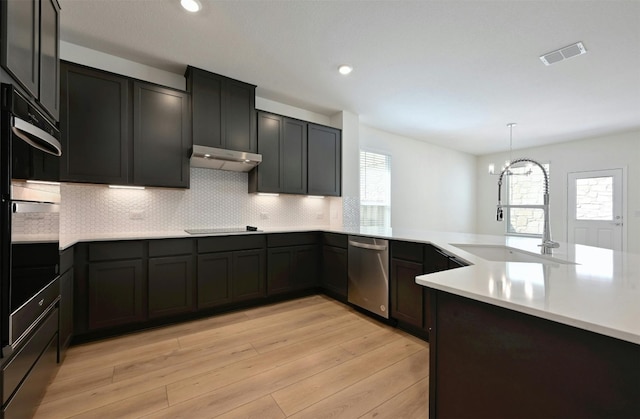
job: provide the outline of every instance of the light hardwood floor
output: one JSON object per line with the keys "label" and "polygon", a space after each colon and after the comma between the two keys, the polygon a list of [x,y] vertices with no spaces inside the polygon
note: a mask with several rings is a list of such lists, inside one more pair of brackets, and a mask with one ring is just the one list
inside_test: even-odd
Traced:
{"label": "light hardwood floor", "polygon": [[72,347],[37,412],[35,418],[262,418],[426,418],[428,414],[428,343],[375,321],[340,303],[323,296],[318,295],[272,305],[246,310]]}

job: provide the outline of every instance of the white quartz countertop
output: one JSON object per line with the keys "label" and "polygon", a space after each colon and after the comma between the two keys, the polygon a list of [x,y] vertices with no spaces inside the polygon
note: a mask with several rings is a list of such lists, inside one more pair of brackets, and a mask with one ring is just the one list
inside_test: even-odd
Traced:
{"label": "white quartz countertop", "polygon": [[[415,230],[381,230],[373,228],[334,229],[313,228],[271,228],[257,233],[278,233],[302,231],[322,231],[408,241],[430,243],[470,264],[469,266],[418,276],[415,282],[421,285],[598,333],[634,343],[640,345],[640,255],[586,246],[561,243],[547,263],[502,262],[487,260],[454,246],[454,244],[475,244],[499,246],[506,246],[539,255],[539,239]],[[159,238],[202,237],[204,235],[191,235],[183,231],[162,232],[61,235],[60,244],[62,249],[82,241],[152,239]],[[241,234],[257,234],[251,232]]]}

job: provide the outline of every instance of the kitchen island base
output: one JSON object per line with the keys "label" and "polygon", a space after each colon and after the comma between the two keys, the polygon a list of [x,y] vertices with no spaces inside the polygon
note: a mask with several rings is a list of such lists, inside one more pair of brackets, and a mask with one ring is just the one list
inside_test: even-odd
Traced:
{"label": "kitchen island base", "polygon": [[619,418],[640,417],[640,345],[635,344],[441,291],[432,289],[431,312],[430,351],[429,418],[499,417],[538,418],[542,417]]}

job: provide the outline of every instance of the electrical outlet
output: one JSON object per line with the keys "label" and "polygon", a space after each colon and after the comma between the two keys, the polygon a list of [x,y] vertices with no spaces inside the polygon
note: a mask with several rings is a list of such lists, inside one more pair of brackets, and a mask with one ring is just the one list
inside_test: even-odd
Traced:
{"label": "electrical outlet", "polygon": [[261,213],[260,214],[260,218],[261,220],[265,220],[269,219],[269,217],[268,213],[263,212]]}
{"label": "electrical outlet", "polygon": [[140,220],[144,219],[144,210],[130,210],[129,214],[129,218],[133,220]]}

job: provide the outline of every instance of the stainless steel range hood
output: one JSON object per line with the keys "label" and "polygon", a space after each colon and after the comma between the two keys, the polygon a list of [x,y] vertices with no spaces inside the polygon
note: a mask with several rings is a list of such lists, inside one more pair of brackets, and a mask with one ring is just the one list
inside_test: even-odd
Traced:
{"label": "stainless steel range hood", "polygon": [[248,172],[262,162],[262,155],[238,151],[195,145],[193,145],[190,162],[191,167],[196,167],[231,171],[242,172]]}

